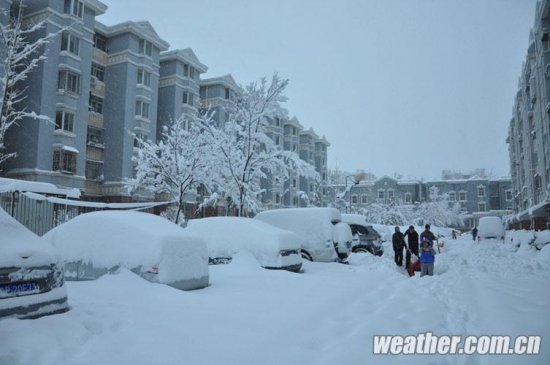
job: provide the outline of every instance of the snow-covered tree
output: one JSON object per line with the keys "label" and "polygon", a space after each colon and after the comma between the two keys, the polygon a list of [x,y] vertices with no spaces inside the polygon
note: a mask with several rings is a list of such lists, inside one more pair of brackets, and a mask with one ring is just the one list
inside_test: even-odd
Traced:
{"label": "snow-covered tree", "polygon": [[138,141],[137,155],[132,158],[135,164],[135,177],[125,181],[130,191],[136,191],[143,189],[156,194],[168,194],[176,203],[176,209],[174,220],[177,224],[183,219],[182,212],[187,194],[196,193],[196,189],[201,186],[210,191],[215,181],[210,174],[210,168],[216,164],[212,159],[213,155],[211,151],[212,143],[208,134],[203,133],[202,125],[211,124],[211,115],[200,115],[189,118],[182,116],[163,127],[161,138],[157,143],[134,136]]}
{"label": "snow-covered tree", "polygon": [[219,196],[238,209],[239,215],[244,216],[257,211],[261,208],[261,179],[273,179],[275,184],[280,184],[289,178],[289,170],[296,171],[298,175],[318,180],[319,176],[314,167],[303,160],[293,151],[286,151],[276,144],[265,132],[268,125],[268,118],[273,118],[284,114],[281,104],[287,98],[282,94],[288,84],[288,80],[280,78],[276,73],[269,83],[264,77],[260,81],[249,84],[244,90],[234,110],[230,115],[228,122],[218,126],[212,123],[205,125],[205,129],[215,142],[215,152],[218,162],[216,170],[218,174],[217,185]]}
{"label": "snow-covered tree", "polygon": [[51,33],[43,37],[30,41],[36,32],[45,27],[46,19],[35,23],[28,23],[23,20],[23,14],[25,6],[23,0],[14,0],[11,9],[3,9],[1,15],[8,20],[4,24],[0,24],[0,76],[0,125],[0,165],[8,159],[14,157],[16,153],[5,153],[5,135],[9,128],[27,118],[38,120],[51,121],[49,117],[37,114],[33,111],[21,107],[26,88],[24,82],[32,72],[46,57],[43,53],[43,47],[53,39],[58,33]]}

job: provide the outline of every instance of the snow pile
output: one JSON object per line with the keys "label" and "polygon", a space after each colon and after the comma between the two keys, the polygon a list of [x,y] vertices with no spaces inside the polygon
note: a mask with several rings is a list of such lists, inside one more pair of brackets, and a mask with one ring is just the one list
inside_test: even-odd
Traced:
{"label": "snow pile", "polygon": [[206,241],[210,258],[232,257],[239,252],[245,251],[251,253],[263,267],[280,267],[301,263],[301,257],[297,254],[285,257],[278,256],[280,250],[300,250],[300,238],[295,233],[281,229],[261,221],[249,218],[239,217],[211,217],[207,218],[189,220],[186,231],[201,237]]}
{"label": "snow pile", "polygon": [[535,240],[533,244],[536,248],[540,250],[546,246],[550,243],[550,230],[547,230],[543,231],[537,231],[535,234]]}
{"label": "snow pile", "polygon": [[504,238],[505,235],[504,230],[504,226],[500,217],[492,216],[488,216],[486,217],[482,217],[479,219],[478,230],[478,235],[480,239],[489,238]]}
{"label": "snow pile", "polygon": [[309,252],[316,251],[319,256],[313,260],[326,261],[332,261],[337,258],[332,244],[334,224],[341,221],[340,212],[334,208],[290,208],[288,209],[277,209],[260,212],[255,218],[283,229],[289,230],[298,234],[302,242],[302,248]]}
{"label": "snow pile", "polygon": [[[368,254],[352,254],[348,264],[304,262],[304,274],[297,275],[283,271],[261,270],[252,254],[243,252],[236,255],[231,264],[210,266],[212,286],[198,292],[183,292],[164,285],[154,285],[123,269],[116,275],[106,275],[95,281],[69,283],[72,309],[66,314],[30,321],[2,320],[0,327],[0,363],[24,365],[115,364],[261,364],[265,365],[332,364],[360,365],[367,364],[405,364],[410,365],[441,364],[550,364],[550,348],[543,340],[550,337],[550,319],[548,315],[550,262],[520,255],[500,241],[487,241],[483,244],[474,243],[469,235],[448,242],[446,252],[436,256],[435,276],[420,278],[418,274],[411,278],[393,262],[393,253],[379,257]],[[441,335],[510,335],[542,335],[541,354],[516,356],[478,355],[373,355],[373,336],[388,334],[407,336],[429,331]],[[548,251],[549,244],[534,257]]]}
{"label": "snow pile", "polygon": [[81,215],[55,228],[42,237],[43,241],[49,242],[59,249],[65,262],[76,262],[89,263],[95,268],[110,269],[121,265],[130,269],[141,269],[158,268],[158,281],[169,284],[181,280],[208,277],[208,255],[205,242],[200,238],[186,233],[182,228],[163,218],[147,213],[128,211],[99,211]]}
{"label": "snow pile", "polygon": [[539,231],[523,230],[514,230],[510,231],[506,231],[505,236],[505,243],[509,245],[514,245],[523,251],[525,250],[534,249],[541,250],[550,243],[550,230]]}
{"label": "snow pile", "polygon": [[40,242],[39,237],[25,227],[1,208],[0,209],[0,267],[29,267],[62,262],[56,250],[49,244],[44,242]]}

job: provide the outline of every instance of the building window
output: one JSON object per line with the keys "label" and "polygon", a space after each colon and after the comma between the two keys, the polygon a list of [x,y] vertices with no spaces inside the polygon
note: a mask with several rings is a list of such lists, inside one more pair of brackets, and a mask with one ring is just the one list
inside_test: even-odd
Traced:
{"label": "building window", "polygon": [[534,177],[535,190],[539,191],[542,190],[542,176],[539,174],[535,174]]}
{"label": "building window", "polygon": [[80,75],[69,71],[60,71],[58,75],[58,89],[63,90],[77,94],[81,93],[80,92]]}
{"label": "building window", "polygon": [[482,202],[478,204],[478,211],[481,212],[485,212],[486,210],[486,203]]}
{"label": "building window", "polygon": [[310,193],[314,192],[315,188],[314,184],[310,184],[310,190],[309,188]]}
{"label": "building window", "polygon": [[86,161],[85,172],[86,179],[91,180],[100,180],[103,174],[103,163],[94,161]]}
{"label": "building window", "polygon": [[136,101],[135,115],[138,116],[140,116],[148,119],[149,117],[149,104],[146,102],[138,100],[139,101]]}
{"label": "building window", "polygon": [[152,43],[144,39],[140,39],[139,42],[139,52],[140,54],[144,54],[148,56],[151,56],[152,54]]}
{"label": "building window", "polygon": [[505,193],[506,201],[512,201],[513,197],[512,196],[512,191],[510,190],[506,190]]}
{"label": "building window", "polygon": [[456,192],[452,191],[450,192],[449,193],[449,201],[454,202],[456,201]]}
{"label": "building window", "polygon": [[383,190],[379,190],[378,193],[378,199],[383,200],[385,199],[385,191]]}
{"label": "building window", "polygon": [[479,199],[480,198],[484,198],[485,196],[485,187],[483,186],[478,186],[477,191]]}
{"label": "building window", "polygon": [[79,17],[79,18],[83,18],[83,14],[84,6],[82,1],[78,0],[65,0],[64,3],[64,13],[73,15]]}
{"label": "building window", "polygon": [[275,144],[278,145],[280,144],[280,138],[279,136],[275,136]]}
{"label": "building window", "polygon": [[98,80],[103,82],[104,81],[104,77],[105,69],[104,67],[95,63],[92,63],[91,75],[97,79]]}
{"label": "building window", "polygon": [[150,86],[151,84],[151,73],[142,69],[138,69],[137,74],[137,84],[141,84],[146,86]]}
{"label": "building window", "polygon": [[68,32],[63,32],[62,35],[61,46],[61,50],[63,51],[67,51],[73,54],[78,55],[79,55],[79,38],[73,34]]}
{"label": "building window", "polygon": [[292,181],[292,185],[295,189],[297,186],[297,179],[294,178]]}
{"label": "building window", "polygon": [[465,191],[461,191],[460,193],[459,191],[459,201],[462,201],[463,202],[467,200],[467,195]]}
{"label": "building window", "polygon": [[77,155],[73,152],[62,150],[55,150],[53,153],[53,162],[52,171],[59,171],[67,173],[76,174],[76,161]]}
{"label": "building window", "polygon": [[388,198],[391,202],[392,201],[394,200],[394,191],[392,190],[388,190]]}
{"label": "building window", "polygon": [[57,111],[56,114],[56,130],[63,130],[69,132],[73,132],[74,130],[74,114],[72,113],[67,112],[63,111]]}
{"label": "building window", "polygon": [[[225,90],[225,99],[228,100],[230,99],[230,89],[226,87]],[[277,125],[279,125],[278,123]],[[277,119],[278,121],[278,118]]]}
{"label": "building window", "polygon": [[94,43],[94,47],[105,52],[107,52],[107,48],[106,46],[107,42],[107,38],[101,34],[95,33],[93,39]]}
{"label": "building window", "polygon": [[361,198],[361,204],[368,204],[368,196],[366,195],[362,195]]}
{"label": "building window", "polygon": [[412,203],[412,194],[407,192],[407,193],[404,194],[405,202],[406,203],[410,203],[408,204]]}
{"label": "building window", "polygon": [[275,201],[278,205],[280,202],[280,195],[277,193],[275,196]]}
{"label": "building window", "polygon": [[96,147],[103,147],[103,133],[101,129],[90,126],[88,126],[87,129],[87,144]]}
{"label": "building window", "polygon": [[148,136],[144,134],[138,133],[137,133],[134,138],[134,147],[136,147],[136,148],[141,146],[141,143],[148,140]]}
{"label": "building window", "polygon": [[357,204],[358,202],[358,196],[356,195],[352,195],[351,198],[352,204]]}
{"label": "building window", "polygon": [[96,113],[103,114],[103,99],[92,94],[90,94],[89,103],[89,110]]}
{"label": "building window", "polygon": [[186,104],[192,106],[194,105],[194,94],[190,93],[186,91],[184,91],[183,94],[183,101],[182,99],[183,104]]}

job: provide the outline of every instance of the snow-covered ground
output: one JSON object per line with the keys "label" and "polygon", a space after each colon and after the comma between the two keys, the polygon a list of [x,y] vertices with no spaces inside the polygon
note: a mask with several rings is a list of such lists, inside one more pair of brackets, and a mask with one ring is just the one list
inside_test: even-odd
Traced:
{"label": "snow-covered ground", "polygon": [[[33,320],[0,320],[0,364],[94,364],[144,364],[452,364],[550,364],[550,326],[549,303],[550,257],[547,246],[540,252],[527,248],[516,251],[514,246],[497,241],[473,244],[469,235],[456,240],[446,240],[443,252],[436,257],[435,277],[410,278],[393,264],[393,253],[388,245],[382,258],[366,254],[351,255],[350,265],[305,262],[302,274],[261,269],[251,255],[238,254],[231,264],[210,267],[210,287],[201,290],[186,292],[146,281],[126,270],[93,281],[68,283],[71,310],[67,313]],[[438,335],[453,334],[542,335],[542,353],[537,356],[504,357],[496,356],[373,355],[373,334],[415,334],[428,331]]]}

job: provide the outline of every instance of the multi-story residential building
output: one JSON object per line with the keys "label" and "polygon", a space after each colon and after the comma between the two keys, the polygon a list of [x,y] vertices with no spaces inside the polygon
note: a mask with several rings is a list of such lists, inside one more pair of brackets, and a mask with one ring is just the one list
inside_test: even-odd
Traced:
{"label": "multi-story residential building", "polygon": [[[125,180],[134,174],[134,165],[132,161],[139,139],[159,140],[162,126],[172,119],[199,112],[199,108],[213,112],[213,119],[219,125],[228,121],[243,91],[230,74],[201,80],[201,75],[208,70],[190,48],[167,51],[169,46],[146,21],[135,22],[131,21],[109,26],[96,21],[95,17],[106,11],[107,6],[96,0],[34,0],[26,3],[25,20],[46,20],[46,27],[35,34],[36,38],[61,31],[44,49],[47,58],[28,79],[26,105],[27,109],[50,118],[52,123],[25,120],[21,125],[10,129],[6,137],[8,152],[17,152],[18,156],[2,166],[2,174],[9,177],[53,183],[58,186],[80,189],[83,199],[111,202],[152,199],[150,193],[138,192],[130,195],[125,186]],[[274,206],[305,206],[309,203],[301,192],[311,193],[316,188],[324,197],[326,181],[327,148],[329,144],[324,137],[319,138],[312,129],[304,131],[297,118],[280,117],[267,129],[267,134],[283,149],[295,152],[315,167],[323,179],[320,186],[291,172],[291,177],[285,182],[267,179],[261,183]],[[12,0],[0,0],[0,7],[7,10]],[[321,200],[312,203],[324,204]]]}
{"label": "multi-story residential building", "polygon": [[[455,175],[447,175],[444,171],[442,180],[422,181],[414,180],[406,181],[385,176],[375,180],[355,182],[351,181],[346,184],[337,184],[329,187],[330,198],[334,206],[343,205],[344,209],[357,208],[368,209],[369,204],[375,203],[405,205],[445,199],[451,206],[458,203],[464,215],[464,222],[466,227],[472,227],[477,224],[479,217],[487,215],[495,215],[504,216],[510,213],[512,205],[511,196],[511,182],[509,178],[491,179],[472,175],[467,179],[460,179]],[[449,177],[456,177],[450,180]]]}
{"label": "multi-story residential building", "polygon": [[160,76],[158,97],[157,134],[157,140],[162,132],[162,126],[182,116],[189,116],[196,115],[200,106],[200,74],[207,72],[207,66],[200,62],[191,48],[169,51],[161,53],[160,60]]}
{"label": "multi-story residential building", "polygon": [[224,76],[204,79],[200,81],[200,95],[201,107],[213,114],[213,119],[216,123],[219,126],[228,121],[232,111],[236,104],[238,98],[242,91],[230,73]]}
{"label": "multi-story residential building", "polygon": [[[123,181],[133,175],[134,167],[132,160],[137,141],[135,136],[144,139],[156,140],[157,126],[157,109],[159,82],[160,52],[168,49],[168,43],[160,38],[148,21],[141,22],[126,22],[111,26],[106,26],[96,21],[95,26],[95,40],[94,67],[90,69],[95,79],[95,84],[100,85],[101,78],[104,77],[104,98],[92,90],[89,102],[92,117],[90,121],[91,133],[96,133],[98,124],[96,120],[102,117],[104,125],[104,153],[89,153],[89,167],[96,163],[103,157],[103,166],[101,195],[109,201],[131,200]],[[88,177],[95,180],[94,174],[90,173]],[[99,146],[90,144],[91,148],[95,149]]]}
{"label": "multi-story residential building", "polygon": [[47,58],[26,80],[26,92],[22,107],[41,115],[49,117],[52,123],[28,119],[9,129],[6,138],[7,151],[17,152],[17,158],[10,159],[3,168],[7,176],[22,179],[52,183],[60,187],[72,187],[85,190],[85,170],[89,93],[91,78],[92,59],[95,17],[105,12],[106,6],[97,0],[37,0],[27,3],[24,12],[25,21],[45,20],[45,26],[33,35],[37,38],[62,31],[45,46],[43,51]]}
{"label": "multi-story residential building", "polygon": [[526,59],[523,65],[513,108],[512,117],[509,125],[507,142],[509,146],[510,164],[512,183],[513,215],[507,222],[514,228],[546,229],[550,227],[550,97],[550,4],[548,0],[537,2],[534,26],[530,34]]}

